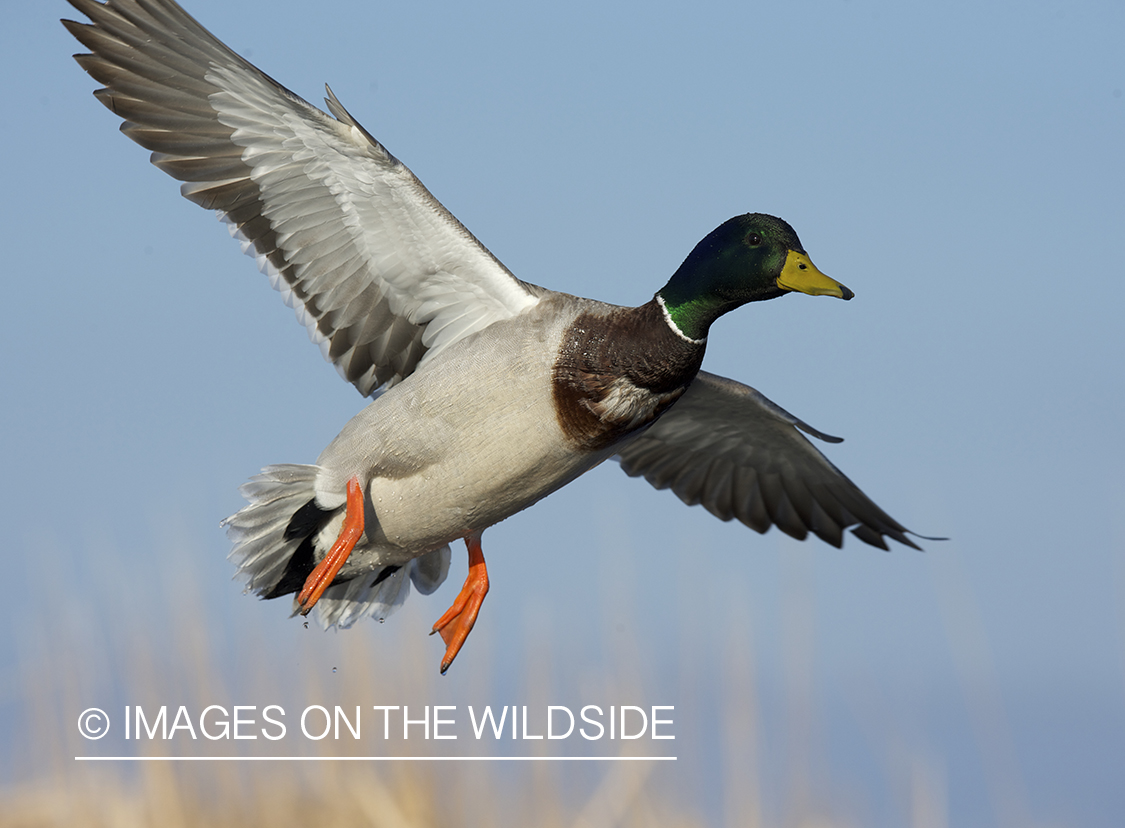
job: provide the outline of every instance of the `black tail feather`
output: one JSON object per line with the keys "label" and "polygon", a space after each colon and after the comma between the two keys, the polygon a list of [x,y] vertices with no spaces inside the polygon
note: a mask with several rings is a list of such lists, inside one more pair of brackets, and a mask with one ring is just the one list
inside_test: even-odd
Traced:
{"label": "black tail feather", "polygon": [[332,516],[334,510],[325,510],[318,506],[314,497],[294,513],[285,530],[284,537],[288,540],[302,537],[302,542],[287,562],[281,577],[273,587],[261,596],[265,599],[273,599],[298,592],[303,586],[316,565],[314,553],[314,538]]}

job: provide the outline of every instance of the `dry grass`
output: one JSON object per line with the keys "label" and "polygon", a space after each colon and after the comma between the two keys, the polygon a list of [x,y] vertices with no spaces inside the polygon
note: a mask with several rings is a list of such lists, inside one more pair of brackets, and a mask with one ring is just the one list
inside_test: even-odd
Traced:
{"label": "dry grass", "polygon": [[[629,623],[611,622],[605,628],[622,630],[608,647],[609,671],[570,662],[538,645],[523,656],[526,674],[515,678],[517,689],[496,687],[496,653],[487,633],[477,630],[453,680],[436,675],[436,650],[418,645],[429,608],[412,601],[384,628],[368,623],[346,633],[322,633],[293,621],[277,626],[278,613],[247,599],[239,620],[222,623],[199,616],[198,578],[179,574],[148,604],[108,613],[71,601],[27,648],[13,674],[23,729],[3,758],[11,770],[0,794],[0,828],[135,826],[384,826],[536,826],[578,828],[727,825],[749,828],[770,825],[806,828],[864,824],[854,809],[835,801],[819,750],[808,665],[807,619],[791,618],[793,706],[785,724],[781,785],[763,770],[778,757],[764,754],[747,618],[732,624],[721,664],[685,645],[683,673],[715,676],[710,697],[686,678],[678,702],[711,711],[725,725],[715,740],[589,744],[451,741],[372,739],[252,741],[86,742],[75,731],[77,712],[96,705],[119,717],[123,704],[201,710],[208,705],[280,704],[291,712],[312,704],[368,709],[374,704],[527,704],[533,710],[579,698],[597,703],[666,704],[665,698],[648,698]],[[98,763],[74,761],[78,755],[272,756],[419,755],[612,753],[623,750],[680,754],[678,762],[621,762],[590,764],[566,762],[363,762],[359,761]],[[945,828],[945,796],[940,766],[906,757],[908,784],[903,823],[923,828]]]}
{"label": "dry grass", "polygon": [[[299,650],[281,654],[264,630],[240,628],[236,648],[216,627],[185,612],[192,599],[184,597],[153,620],[152,608],[135,611],[146,618],[100,620],[111,629],[43,633],[17,668],[23,731],[11,747],[12,778],[0,792],[0,827],[65,826],[72,828],[139,826],[372,826],[424,828],[428,826],[696,826],[704,823],[682,813],[656,763],[557,763],[301,761],[157,761],[118,763],[75,761],[78,755],[203,756],[310,756],[532,754],[559,751],[558,743],[495,743],[403,741],[395,727],[390,740],[327,739],[317,742],[288,736],[279,742],[185,739],[111,743],[83,741],[74,725],[79,711],[91,706],[104,707],[120,730],[122,704],[141,705],[150,712],[165,704],[171,713],[181,704],[196,712],[210,705],[278,703],[291,712],[312,704],[370,709],[371,704],[450,705],[450,692],[462,691],[484,703],[504,704],[490,685],[488,641],[476,641],[475,657],[460,660],[457,685],[439,677],[433,663],[423,663],[417,637],[405,634],[422,626],[420,611],[409,606],[391,621],[402,629],[393,631],[369,625],[337,635],[292,623]],[[532,706],[551,703],[540,652],[535,655],[517,701]],[[299,726],[292,715],[285,717],[289,735]],[[232,649],[255,656],[231,656]]]}

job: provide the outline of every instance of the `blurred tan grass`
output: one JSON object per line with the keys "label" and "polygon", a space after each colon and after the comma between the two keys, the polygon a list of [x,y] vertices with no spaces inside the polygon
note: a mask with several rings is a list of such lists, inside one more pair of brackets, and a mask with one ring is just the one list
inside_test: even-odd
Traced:
{"label": "blurred tan grass", "polygon": [[[373,703],[450,704],[451,692],[501,704],[516,700],[494,687],[495,649],[487,630],[478,630],[458,665],[456,683],[437,675],[434,648],[422,647],[417,634],[432,607],[413,600],[384,628],[371,624],[328,635],[291,620],[280,637],[265,606],[253,606],[235,629],[200,614],[199,578],[180,572],[164,581],[154,602],[113,611],[73,602],[27,646],[15,672],[24,730],[9,748],[10,779],[0,793],[0,828],[42,826],[266,826],[535,826],[579,828],[724,825],[751,828],[768,825],[802,828],[863,825],[863,818],[829,785],[811,686],[814,606],[805,591],[804,549],[793,553],[781,630],[791,661],[786,668],[789,705],[782,747],[762,744],[749,615],[736,607],[719,665],[688,644],[699,631],[685,630],[681,698],[698,707],[707,705],[691,667],[721,680],[717,712],[726,725],[714,756],[693,755],[682,740],[668,745],[682,757],[678,763],[615,763],[583,767],[568,763],[288,762],[163,762],[116,764],[76,762],[74,756],[103,753],[78,736],[73,718],[98,699],[110,697],[151,709],[182,704],[192,709],[266,699],[297,710],[308,704],[370,707]],[[602,605],[612,670],[589,672],[589,666],[558,657],[544,647],[540,628],[551,626],[540,610],[530,616],[519,703],[541,708],[582,684],[580,695],[647,703],[629,594]],[[940,761],[899,753],[908,781],[903,823],[919,828],[944,828],[946,794]],[[132,748],[146,755],[281,755],[295,752],[286,743],[178,742],[171,748],[157,739]],[[301,743],[311,755],[368,755],[372,744],[347,740]],[[404,741],[396,734],[379,751],[403,756],[436,752],[432,742]],[[450,755],[481,752],[481,745],[447,742],[439,752]],[[767,791],[768,765],[782,767],[782,789]],[[527,752],[541,755],[561,747],[540,742],[522,745]],[[763,806],[764,792],[775,801],[772,810]],[[233,652],[239,653],[239,670],[230,668]],[[699,802],[718,791],[719,802]]]}
{"label": "blurred tan grass", "polygon": [[[395,631],[372,625],[334,634],[310,628],[295,636],[300,649],[279,656],[262,627],[239,628],[237,651],[246,653],[236,674],[251,678],[241,686],[224,659],[226,630],[189,609],[199,605],[190,579],[179,578],[160,620],[149,606],[126,622],[89,614],[90,624],[111,624],[113,631],[41,630],[39,641],[27,642],[17,673],[23,729],[10,749],[13,778],[0,792],[0,827],[207,826],[367,825],[394,828],[437,826],[694,826],[704,824],[686,814],[653,778],[650,763],[614,763],[598,767],[595,780],[582,779],[572,766],[533,762],[514,767],[478,762],[167,762],[109,763],[74,761],[78,755],[106,755],[106,748],[80,738],[74,721],[80,711],[109,696],[154,711],[166,704],[170,718],[181,703],[192,711],[265,699],[296,711],[311,703],[350,710],[375,704],[448,705],[450,692],[475,690],[475,697],[491,698],[491,645],[478,630],[471,656],[458,661],[458,684],[438,676],[432,648],[418,646],[423,611],[409,605],[394,618]],[[317,742],[269,741],[147,740],[128,743],[127,752],[150,756],[277,756],[298,752],[314,756],[417,755],[514,752],[495,745],[403,740],[393,726],[390,740],[327,739]],[[529,667],[520,701],[531,705],[551,703],[550,655],[540,645],[527,657]],[[120,705],[103,704],[112,718],[121,716]],[[524,743],[529,753],[544,752],[543,743]],[[105,647],[89,645],[90,632]]]}

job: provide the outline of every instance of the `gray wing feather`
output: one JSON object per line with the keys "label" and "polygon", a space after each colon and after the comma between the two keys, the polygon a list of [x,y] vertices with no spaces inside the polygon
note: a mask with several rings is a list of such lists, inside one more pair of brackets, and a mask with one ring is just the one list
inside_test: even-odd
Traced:
{"label": "gray wing feather", "polygon": [[122,132],[152,152],[152,163],[181,182],[183,196],[220,214],[308,329],[327,359],[365,395],[400,380],[453,342],[534,305],[542,291],[518,281],[428,192],[418,179],[350,116],[329,89],[327,103],[335,118],[304,101],[227,48],[171,0],[68,0],[92,23],[62,22],[92,53],[75,56],[80,65],[103,86],[94,95],[123,120]]}
{"label": "gray wing feather", "polygon": [[804,539],[810,532],[836,547],[843,546],[842,530],[854,525],[853,534],[867,543],[887,550],[886,536],[916,549],[905,528],[888,515],[819,452],[799,430],[834,443],[841,439],[824,435],[746,385],[702,371],[681,399],[646,431],[626,445],[618,454],[623,470],[631,476],[642,476],[658,489],[669,488],[688,505],[699,504],[724,521],[736,519],[761,533],[773,525],[795,538]]}

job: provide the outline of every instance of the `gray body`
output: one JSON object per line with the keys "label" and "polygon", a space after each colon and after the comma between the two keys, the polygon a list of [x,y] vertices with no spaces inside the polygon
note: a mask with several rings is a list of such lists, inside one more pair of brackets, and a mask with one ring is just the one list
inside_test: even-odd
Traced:
{"label": "gray body", "polygon": [[[577,449],[557,418],[552,379],[560,343],[572,315],[560,315],[558,299],[546,299],[512,320],[503,320],[449,347],[442,360],[424,366],[358,412],[319,457],[315,491],[318,504],[333,509],[344,505],[347,480],[355,474],[368,497],[364,536],[340,574],[345,578],[387,564],[398,564],[490,527],[540,500],[616,453],[612,446],[596,450]],[[587,310],[613,312],[613,306],[565,297]],[[339,520],[326,528],[325,537],[334,540]]]}

